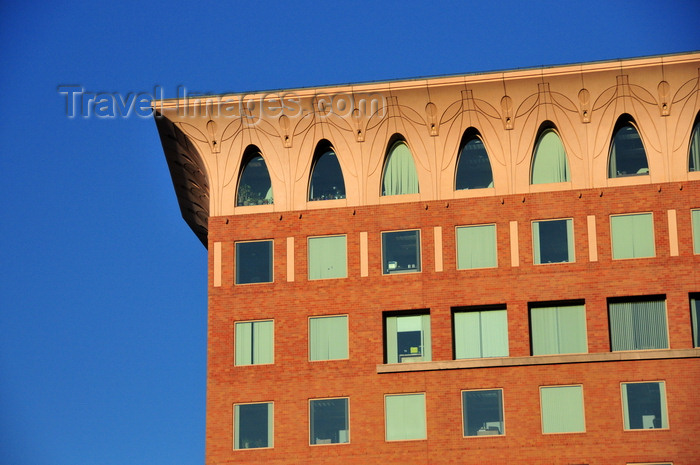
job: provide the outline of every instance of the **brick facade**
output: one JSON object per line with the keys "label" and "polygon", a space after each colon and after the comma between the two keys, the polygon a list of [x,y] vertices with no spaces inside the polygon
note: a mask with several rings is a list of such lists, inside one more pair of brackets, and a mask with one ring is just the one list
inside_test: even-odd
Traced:
{"label": "brick facade", "polygon": [[[688,295],[700,290],[700,256],[693,254],[690,210],[700,205],[700,183],[666,184],[420,203],[211,218],[209,225],[209,242],[222,242],[222,286],[209,288],[209,373],[207,427],[207,463],[397,463],[620,464],[637,461],[672,460],[674,464],[696,464],[700,449],[693,444],[700,431],[700,414],[690,405],[698,405],[700,398],[693,386],[700,380],[700,365],[695,358],[460,369],[377,374],[377,366],[384,362],[383,311],[430,309],[433,361],[452,360],[451,307],[470,305],[507,304],[510,357],[530,356],[529,302],[585,299],[589,353],[610,352],[607,297],[661,294],[666,296],[671,350],[693,348]],[[670,430],[623,431],[620,382],[666,380]],[[541,430],[539,386],[582,384],[587,432],[544,435]],[[503,388],[506,435],[486,438],[461,437],[461,389]],[[611,260],[609,214],[652,211],[654,219],[656,258]],[[391,442],[384,441],[384,394],[426,392],[427,440]],[[232,451],[232,411],[234,402],[274,401],[274,449]],[[347,396],[350,400],[350,444],[309,446],[308,399]],[[533,265],[531,219],[574,218],[576,262],[567,264]],[[478,270],[456,270],[455,226],[495,222],[497,228],[498,268]],[[233,367],[233,325],[235,321],[274,318],[274,365]],[[349,360],[308,362],[308,319],[311,315],[349,315]],[[266,238],[274,240],[274,283],[233,286],[234,241]],[[316,281],[307,280],[307,236],[347,234],[348,278]],[[381,230],[421,229],[422,273],[381,275]],[[679,256],[670,256],[667,210],[677,210]],[[589,261],[587,218],[590,214],[596,217],[598,262]],[[444,271],[435,273],[433,227],[442,226]],[[369,277],[360,277],[360,231],[369,233]],[[519,266],[511,267],[509,221],[518,221]],[[287,282],[287,237],[294,237],[294,282]],[[213,269],[210,245],[210,284]]]}

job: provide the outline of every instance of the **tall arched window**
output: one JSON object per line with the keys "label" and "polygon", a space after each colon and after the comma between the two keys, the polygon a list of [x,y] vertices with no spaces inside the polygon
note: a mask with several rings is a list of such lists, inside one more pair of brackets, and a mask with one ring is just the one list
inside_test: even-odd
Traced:
{"label": "tall arched window", "polygon": [[335,152],[329,141],[323,140],[318,143],[314,156],[313,161],[312,173],[310,179],[308,199],[310,201],[337,199],[345,199],[346,197],[343,174]]}
{"label": "tall arched window", "polygon": [[608,177],[612,178],[632,176],[649,175],[648,163],[644,147],[640,136],[633,119],[630,115],[621,115],[615,127],[609,153],[609,162]]}
{"label": "tall arched window", "polygon": [[270,178],[266,164],[259,149],[254,146],[249,146],[244,153],[242,164],[241,174],[239,180],[236,206],[243,206],[273,204],[273,196]]}
{"label": "tall arched window", "polygon": [[382,187],[382,195],[385,196],[391,195],[414,194],[419,192],[418,178],[412,154],[404,140],[400,139],[392,143],[388,152],[385,164]]}
{"label": "tall arched window", "polygon": [[697,115],[691,137],[691,140],[689,152],[689,171],[700,171],[700,114]]}
{"label": "tall arched window", "polygon": [[486,188],[493,187],[493,177],[489,158],[479,132],[472,128],[464,133],[460,147],[461,147],[457,163],[455,182],[455,190]]}
{"label": "tall arched window", "polygon": [[531,177],[531,184],[568,182],[570,178],[568,159],[562,142],[558,134],[551,126],[547,125],[540,132],[533,154]]}

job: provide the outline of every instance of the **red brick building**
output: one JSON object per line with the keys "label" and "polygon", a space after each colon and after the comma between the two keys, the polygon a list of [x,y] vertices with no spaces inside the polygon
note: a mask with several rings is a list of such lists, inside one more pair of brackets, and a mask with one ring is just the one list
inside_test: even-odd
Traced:
{"label": "red brick building", "polygon": [[157,124],[183,215],[209,252],[209,313],[206,463],[335,464],[695,464],[700,463],[700,377],[698,319],[700,308],[700,53],[449,77],[159,102]]}

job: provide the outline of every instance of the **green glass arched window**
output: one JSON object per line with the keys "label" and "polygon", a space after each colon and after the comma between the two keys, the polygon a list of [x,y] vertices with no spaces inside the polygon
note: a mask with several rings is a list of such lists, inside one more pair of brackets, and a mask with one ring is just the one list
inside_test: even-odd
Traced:
{"label": "green glass arched window", "polygon": [[314,163],[310,180],[309,189],[308,200],[312,201],[336,199],[345,199],[346,195],[343,174],[337,156],[335,152],[329,143],[325,144],[319,143],[314,158]]}
{"label": "green glass arched window", "polygon": [[610,148],[609,158],[608,177],[613,178],[633,176],[648,175],[649,171],[648,163],[645,150],[640,135],[631,118],[627,115],[621,116],[616,125]]}
{"label": "green glass arched window", "polygon": [[382,186],[382,196],[394,195],[411,194],[419,193],[419,187],[418,178],[412,154],[409,148],[403,140],[398,140],[391,145],[386,161],[384,170]]}
{"label": "green glass arched window", "polygon": [[493,187],[493,175],[488,155],[484,143],[478,135],[474,134],[471,135],[465,134],[457,162],[457,166],[455,180],[455,190],[486,188]]}
{"label": "green glass arched window", "polygon": [[700,171],[700,113],[697,118],[692,132],[689,153],[689,171]]}
{"label": "green glass arched window", "polygon": [[549,128],[542,131],[535,146],[533,157],[531,176],[531,184],[536,184],[566,182],[570,180],[569,166],[565,150],[561,140],[555,130]]}
{"label": "green glass arched window", "polygon": [[243,158],[243,164],[239,181],[236,206],[264,205],[273,203],[273,196],[270,178],[266,164],[259,150],[252,145],[246,152]]}

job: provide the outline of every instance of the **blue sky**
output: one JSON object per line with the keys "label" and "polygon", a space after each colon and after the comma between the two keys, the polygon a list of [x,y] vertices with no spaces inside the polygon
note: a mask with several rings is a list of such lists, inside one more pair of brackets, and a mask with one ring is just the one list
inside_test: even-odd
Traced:
{"label": "blue sky", "polygon": [[0,2],[0,134],[4,143],[0,155],[1,191],[4,211],[0,226],[0,463],[18,465],[190,465],[204,462],[206,363],[206,251],[181,218],[153,118],[66,118],[66,99],[56,91],[59,85],[80,85],[88,91],[113,93],[150,92],[158,84],[170,98],[181,84],[192,91],[216,93],[309,86],[550,65],[700,50],[700,6],[695,2],[602,1],[570,2],[395,2],[248,2],[215,4],[208,2],[35,2]]}

